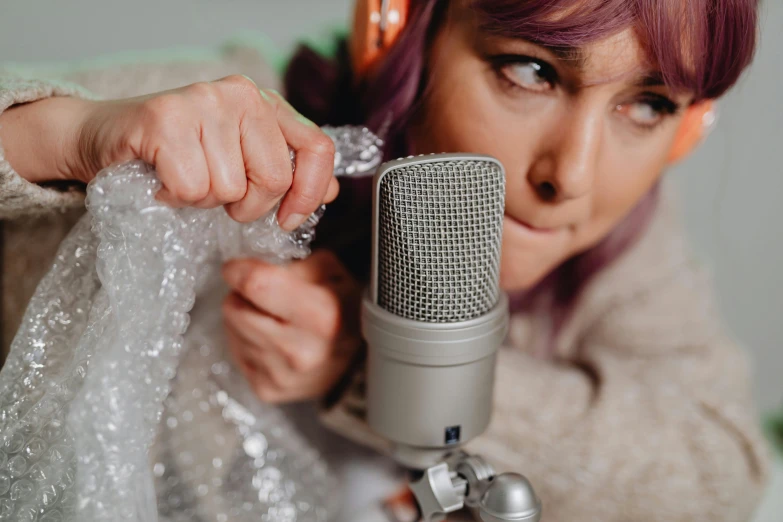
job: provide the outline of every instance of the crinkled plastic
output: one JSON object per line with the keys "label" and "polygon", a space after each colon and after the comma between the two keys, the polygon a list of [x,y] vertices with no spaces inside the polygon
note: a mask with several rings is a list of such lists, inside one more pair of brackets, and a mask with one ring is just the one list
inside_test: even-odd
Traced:
{"label": "crinkled plastic", "polygon": [[[63,242],[52,267],[35,291],[0,377],[0,522],[197,521],[312,522],[329,520],[335,508],[335,485],[323,460],[277,408],[259,403],[224,351],[220,304],[226,292],[218,272],[223,260],[250,255],[275,263],[306,256],[320,213],[316,213],[298,230],[288,234],[277,226],[274,210],[253,224],[232,222],[223,209],[170,209],[153,199],[160,185],[151,166],[137,161],[105,169],[88,187],[87,213]],[[380,141],[365,128],[325,128],[336,143],[335,172],[341,175],[371,174],[381,161]]]}

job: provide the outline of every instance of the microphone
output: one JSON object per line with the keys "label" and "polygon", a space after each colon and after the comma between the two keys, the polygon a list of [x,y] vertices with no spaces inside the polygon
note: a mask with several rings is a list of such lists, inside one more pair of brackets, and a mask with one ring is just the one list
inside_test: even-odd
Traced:
{"label": "microphone", "polygon": [[485,431],[491,418],[496,356],[508,330],[508,299],[498,288],[505,199],[505,172],[500,162],[491,156],[466,154],[437,154],[400,159],[383,164],[373,178],[372,259],[370,287],[362,302],[362,331],[368,347],[366,379],[366,420],[370,428],[391,444],[391,454],[399,463],[418,471],[417,479],[409,484],[423,521],[432,522],[467,506],[483,522],[539,522],[543,508],[530,482],[518,473],[497,473],[482,457],[465,453],[459,447]]}
{"label": "microphone", "polygon": [[367,377],[367,420],[371,428],[394,445],[394,455],[403,465],[422,470],[440,460],[445,454],[484,432],[491,418],[496,353],[505,336],[508,323],[508,301],[498,287],[505,197],[505,172],[499,161],[486,155],[440,154],[400,159],[383,164],[374,177],[372,262],[370,287],[362,306],[362,331],[368,346]]}
{"label": "microphone", "polygon": [[391,454],[398,462],[420,472],[410,486],[423,521],[442,520],[443,516],[468,506],[483,522],[539,522],[543,508],[529,480],[516,473],[497,474],[479,455],[469,455],[458,448],[485,431],[491,418],[496,355],[508,329],[508,300],[499,287],[499,278],[505,196],[505,172],[499,161],[487,155],[439,154],[390,161],[382,165],[373,180],[372,262],[370,288],[362,303],[362,331],[368,347],[366,417],[371,429],[391,443]]}

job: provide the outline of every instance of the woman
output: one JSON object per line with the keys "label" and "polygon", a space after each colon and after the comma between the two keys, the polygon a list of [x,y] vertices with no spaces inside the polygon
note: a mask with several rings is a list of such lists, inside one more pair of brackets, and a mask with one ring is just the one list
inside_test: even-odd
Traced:
{"label": "woman", "polygon": [[[708,283],[688,252],[661,179],[668,164],[690,149],[694,138],[682,135],[683,121],[708,114],[705,103],[723,96],[750,63],[756,39],[757,0],[706,0],[602,1],[410,0],[392,18],[406,22],[396,38],[377,53],[355,34],[334,60],[322,60],[305,50],[288,66],[287,95],[303,117],[279,95],[237,75],[205,83],[230,73],[245,73],[265,88],[275,83],[252,50],[232,47],[220,60],[78,72],[65,79],[82,86],[38,80],[3,80],[0,122],[2,193],[0,204],[4,225],[4,342],[53,249],[74,218],[54,210],[81,209],[82,186],[105,164],[137,157],[155,163],[165,187],[160,197],[173,205],[224,206],[235,220],[253,220],[283,198],[278,217],[284,227],[293,228],[322,201],[335,197],[335,182],[329,178],[332,149],[314,124],[366,123],[386,136],[388,158],[411,153],[466,151],[495,155],[508,171],[501,282],[515,309],[507,345],[501,352],[493,424],[472,446],[502,470],[517,470],[530,477],[546,508],[545,520],[734,521],[750,519],[766,478],[766,457],[749,394],[747,362],[716,319]],[[282,402],[325,397],[332,407],[324,419],[359,440],[363,435],[347,426],[343,378],[362,356],[356,309],[368,252],[361,218],[369,202],[365,186],[345,186],[319,236],[331,244],[305,261],[283,268],[243,259],[226,264],[224,277],[233,290],[223,310],[232,353],[262,401]],[[361,1],[358,30],[376,22]],[[285,143],[298,150],[297,172],[290,171]]]}

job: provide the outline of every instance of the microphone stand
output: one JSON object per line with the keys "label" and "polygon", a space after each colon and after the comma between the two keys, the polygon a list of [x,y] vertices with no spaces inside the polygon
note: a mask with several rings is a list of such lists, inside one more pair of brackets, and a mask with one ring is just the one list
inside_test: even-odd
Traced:
{"label": "microphone stand", "polygon": [[477,519],[486,522],[539,522],[541,515],[541,504],[528,480],[522,475],[515,473],[496,474],[493,468],[479,455],[470,455],[460,450],[445,456],[442,461],[423,470],[420,477],[409,484],[424,522],[436,522],[444,520],[447,515],[467,507]]}

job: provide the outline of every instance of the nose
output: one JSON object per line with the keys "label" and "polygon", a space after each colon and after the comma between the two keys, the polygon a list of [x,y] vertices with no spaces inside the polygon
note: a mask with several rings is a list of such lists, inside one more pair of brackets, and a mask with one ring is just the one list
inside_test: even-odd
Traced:
{"label": "nose", "polygon": [[543,137],[541,150],[528,172],[528,180],[537,194],[543,201],[556,203],[580,198],[590,193],[594,184],[602,133],[603,119],[599,111],[583,106],[572,108],[569,114],[560,119],[548,134]]}

